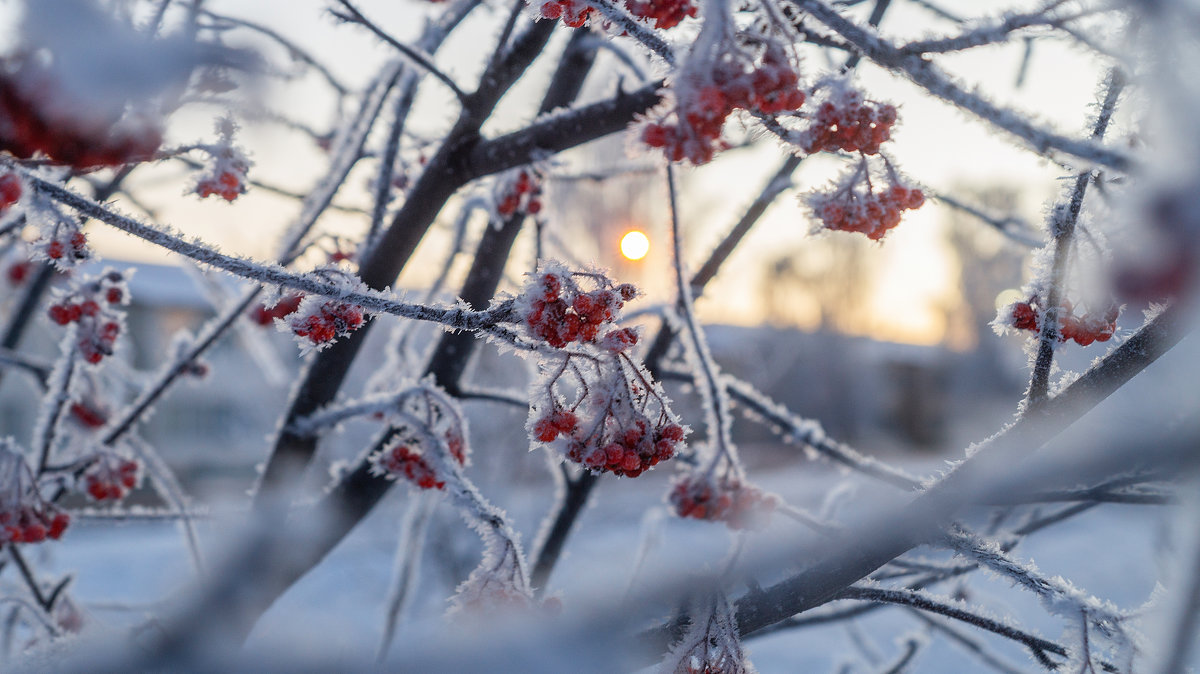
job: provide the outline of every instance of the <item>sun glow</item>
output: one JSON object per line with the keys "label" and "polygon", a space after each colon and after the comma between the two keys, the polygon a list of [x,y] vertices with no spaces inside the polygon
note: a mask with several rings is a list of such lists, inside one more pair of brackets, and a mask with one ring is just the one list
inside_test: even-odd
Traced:
{"label": "sun glow", "polygon": [[649,251],[650,243],[648,238],[643,231],[633,230],[626,233],[622,238],[620,242],[620,248],[623,255],[630,260],[639,260],[645,257]]}

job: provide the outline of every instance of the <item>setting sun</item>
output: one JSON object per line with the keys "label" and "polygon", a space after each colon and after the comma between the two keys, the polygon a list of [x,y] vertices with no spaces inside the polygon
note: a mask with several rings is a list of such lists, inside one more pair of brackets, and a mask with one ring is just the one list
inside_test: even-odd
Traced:
{"label": "setting sun", "polygon": [[620,248],[623,255],[630,260],[639,260],[645,257],[649,250],[650,244],[648,237],[641,231],[633,230],[626,233],[622,238],[620,242]]}

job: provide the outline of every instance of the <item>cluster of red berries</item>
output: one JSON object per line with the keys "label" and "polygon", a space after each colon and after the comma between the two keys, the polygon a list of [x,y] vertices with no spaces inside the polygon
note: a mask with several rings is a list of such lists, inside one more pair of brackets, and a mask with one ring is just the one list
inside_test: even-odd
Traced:
{"label": "cluster of red berries", "polygon": [[625,0],[624,4],[628,11],[636,17],[653,20],[655,28],[668,29],[677,25],[687,18],[696,16],[699,7],[690,0]]}
{"label": "cluster of red berries", "polygon": [[663,148],[668,159],[677,162],[685,159],[697,165],[711,161],[716,152],[728,146],[720,138],[725,119],[737,109],[755,110],[769,115],[800,108],[807,96],[798,87],[799,77],[781,48],[771,47],[764,52],[760,66],[747,68],[748,64],[731,56],[716,66],[711,72],[711,84],[676,89],[675,122],[662,120],[644,125],[641,140],[650,147]]}
{"label": "cluster of red berries", "polygon": [[925,198],[921,189],[896,183],[879,192],[871,191],[869,184],[864,192],[858,191],[853,183],[830,194],[817,194],[811,200],[812,206],[823,227],[830,230],[862,233],[872,240],[878,241],[899,224],[904,211],[917,209],[923,205]]}
{"label": "cluster of red berries", "polygon": [[668,498],[678,517],[724,522],[731,529],[760,528],[765,525],[767,518],[779,505],[779,497],[731,477],[714,479],[695,473],[677,478]]}
{"label": "cluster of red berries", "polygon": [[38,543],[48,539],[58,540],[70,524],[70,516],[49,504],[42,503],[37,506],[23,505],[14,509],[0,510],[0,543]]}
{"label": "cluster of red berries", "polygon": [[0,150],[5,150],[20,158],[30,158],[39,152],[57,162],[80,168],[117,165],[150,158],[162,142],[161,131],[152,124],[141,119],[121,119],[122,110],[101,111],[101,106],[88,105],[82,102],[61,100],[69,96],[54,88],[61,86],[54,75],[30,58],[24,60],[14,69],[0,73],[0,135]]}
{"label": "cluster of red berries", "polygon": [[281,297],[272,305],[268,307],[265,303],[260,303],[249,311],[249,318],[259,325],[264,326],[272,326],[276,319],[283,319],[297,311],[304,297],[303,293],[287,293]]}
{"label": "cluster of red berries", "polygon": [[[1059,341],[1073,340],[1081,346],[1087,346],[1095,342],[1106,342],[1112,337],[1116,329],[1116,323],[1120,313],[1120,307],[1111,304],[1103,313],[1090,311],[1081,316],[1075,316],[1071,303],[1064,300],[1060,305],[1058,313],[1059,329]],[[1009,320],[1013,328],[1035,332],[1040,331],[1042,309],[1040,297],[1035,296],[1025,301],[1014,303],[1009,310]]]}
{"label": "cluster of red berries", "polygon": [[[375,459],[375,465],[386,474],[403,477],[421,489],[443,489],[445,485],[444,479],[439,479],[438,473],[421,452],[416,449],[420,444],[415,440],[399,441],[392,447],[381,452]],[[466,444],[462,434],[456,427],[444,432],[445,450],[460,466],[466,464]]]}
{"label": "cluster of red berries", "polygon": [[582,0],[548,0],[539,7],[540,17],[552,20],[561,18],[564,25],[574,28],[578,28],[584,26],[595,10],[586,2]]}
{"label": "cluster of red berries", "polygon": [[87,239],[85,234],[77,229],[63,228],[60,234],[41,244],[42,249],[47,258],[55,261],[74,262],[86,259],[90,256],[87,246]]}
{"label": "cluster of red berries", "polygon": [[309,310],[298,309],[289,321],[293,333],[318,345],[327,345],[333,342],[337,337],[346,335],[362,326],[364,322],[364,314],[362,308],[357,305],[331,300],[311,302]]}
{"label": "cluster of red berries", "polygon": [[10,172],[0,176],[0,215],[2,215],[13,205],[19,201],[23,191],[22,185],[19,177],[14,173]]}
{"label": "cluster of red berries", "polygon": [[[567,444],[567,458],[596,472],[610,472],[617,476],[634,477],[664,461],[672,459],[685,434],[683,428],[676,423],[666,422],[652,428],[645,419],[637,419],[630,427],[610,433],[601,434],[601,438],[607,435],[610,441],[603,444],[593,441],[581,433],[574,433]],[[610,416],[605,422],[605,426],[613,426],[616,419]]]}
{"label": "cluster of red berries", "polygon": [[[585,291],[577,285],[570,274],[549,270],[541,274],[522,297],[525,305],[524,318],[531,334],[555,348],[562,348],[573,342],[595,342],[603,326],[613,320],[626,301],[632,300],[638,293],[637,288],[628,283],[610,287],[604,285],[592,291]],[[626,330],[620,337],[615,337],[616,343],[636,343],[636,333]]]}
{"label": "cluster of red berries", "polygon": [[96,459],[85,471],[83,475],[84,486],[87,494],[95,501],[119,500],[125,497],[137,484],[140,467],[138,462],[120,457],[114,454],[105,452],[97,455]]}
{"label": "cluster of red berries", "polygon": [[497,213],[502,216],[507,217],[519,212],[523,212],[532,215],[538,214],[542,208],[541,196],[542,192],[540,181],[535,174],[527,170],[520,170],[515,179],[505,184],[497,201]]}
{"label": "cluster of red berries", "polygon": [[95,364],[113,353],[115,342],[121,331],[120,316],[111,307],[124,301],[127,296],[124,285],[124,278],[119,272],[111,271],[104,274],[100,279],[81,284],[77,289],[49,307],[48,314],[51,320],[60,326],[78,322],[79,327],[77,347],[88,363]]}
{"label": "cluster of red berries", "polygon": [[836,85],[835,91],[818,107],[814,124],[803,133],[801,145],[805,152],[834,151],[860,152],[869,155],[878,153],[882,143],[890,139],[891,129],[897,118],[897,111],[893,105],[864,101],[860,92],[842,85]]}
{"label": "cluster of red berries", "polygon": [[245,175],[229,170],[225,170],[210,176],[203,177],[196,182],[195,193],[202,198],[217,195],[230,202],[234,201],[239,196],[247,191],[244,183]]}
{"label": "cluster of red berries", "polygon": [[385,450],[377,460],[377,464],[390,475],[402,476],[421,489],[444,489],[445,482],[437,479],[436,473],[423,456],[406,445],[399,444],[389,450]]}
{"label": "cluster of red berries", "polygon": [[28,260],[16,260],[9,265],[5,271],[5,277],[8,283],[13,286],[18,286],[24,283],[28,279],[34,268],[34,264]]}
{"label": "cluster of red berries", "polygon": [[108,415],[96,407],[88,403],[76,401],[70,405],[69,410],[74,420],[84,427],[93,429],[102,427],[108,422]]}

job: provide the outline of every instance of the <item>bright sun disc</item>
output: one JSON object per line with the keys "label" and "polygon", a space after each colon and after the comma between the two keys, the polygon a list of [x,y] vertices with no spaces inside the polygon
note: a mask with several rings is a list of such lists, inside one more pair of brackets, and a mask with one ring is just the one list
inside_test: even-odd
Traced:
{"label": "bright sun disc", "polygon": [[650,244],[648,237],[641,231],[634,230],[626,233],[621,240],[620,245],[621,252],[627,259],[634,260],[639,260],[646,256],[649,250]]}

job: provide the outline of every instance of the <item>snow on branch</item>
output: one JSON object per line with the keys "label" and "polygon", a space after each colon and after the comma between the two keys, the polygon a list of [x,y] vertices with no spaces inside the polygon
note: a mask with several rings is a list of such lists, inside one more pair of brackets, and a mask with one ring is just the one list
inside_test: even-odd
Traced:
{"label": "snow on branch", "polygon": [[149,242],[204,264],[259,283],[291,288],[313,295],[329,297],[359,306],[368,311],[439,323],[453,329],[466,330],[487,330],[510,318],[511,304],[504,303],[487,310],[477,311],[461,308],[434,307],[397,301],[393,294],[361,288],[353,290],[314,274],[293,274],[277,265],[258,263],[245,258],[222,254],[203,244],[187,240],[171,231],[158,229],[95,203],[67,189],[33,176],[27,176],[37,189],[86,216],[106,223]]}
{"label": "snow on branch", "polygon": [[1027,142],[1036,152],[1043,154],[1056,150],[1089,162],[1127,172],[1135,166],[1133,160],[1125,153],[1089,140],[1072,139],[1036,125],[1030,121],[1028,116],[998,106],[977,93],[971,92],[956,83],[932,62],[917,55],[904,53],[870,29],[854,23],[820,0],[787,0],[793,5],[807,12],[840,35],[881,67],[901,72],[935,96],[955,105],[1008,132]]}

